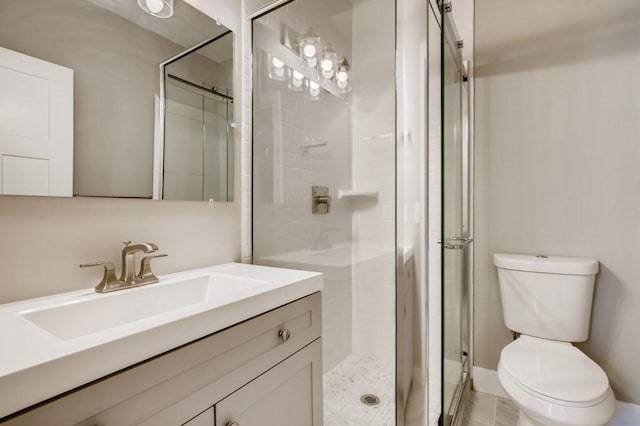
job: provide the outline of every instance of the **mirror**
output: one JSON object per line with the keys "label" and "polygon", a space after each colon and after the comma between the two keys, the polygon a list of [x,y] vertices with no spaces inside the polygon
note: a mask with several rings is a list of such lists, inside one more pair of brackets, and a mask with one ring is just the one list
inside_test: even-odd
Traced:
{"label": "mirror", "polygon": [[[0,0],[0,103],[0,194],[74,196],[231,201],[233,197],[233,135],[232,131],[233,37],[231,31],[181,0],[174,0],[173,16],[164,20],[141,10],[136,0]],[[182,118],[193,118],[196,93],[200,93],[201,136],[198,143],[188,137]],[[166,105],[170,112],[166,120],[163,109]],[[193,148],[197,143],[206,148],[199,151]]]}
{"label": "mirror", "polygon": [[230,200],[233,195],[233,130],[235,126],[233,122],[232,63],[233,35],[228,31],[168,61],[162,65],[164,110],[164,142],[157,147],[165,152],[156,158],[165,158],[163,167],[154,167],[154,171],[163,171],[154,175],[154,190],[163,192],[156,197],[171,200]]}

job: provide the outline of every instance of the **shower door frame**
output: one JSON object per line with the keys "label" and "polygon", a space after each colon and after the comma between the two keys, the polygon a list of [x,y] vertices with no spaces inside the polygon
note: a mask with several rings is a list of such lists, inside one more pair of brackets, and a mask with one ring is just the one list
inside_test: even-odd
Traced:
{"label": "shower door frame", "polygon": [[[472,88],[469,77],[469,73],[461,54],[461,40],[451,13],[451,8],[439,1],[441,24],[441,139],[441,200],[442,204],[441,217],[442,230],[441,239],[441,304],[442,308],[441,319],[441,407],[440,426],[459,425],[465,401],[465,394],[469,391],[471,382],[473,329],[472,313],[473,293],[473,164],[472,109]],[[445,107],[446,97],[444,89],[445,81],[445,49],[457,49],[452,51],[456,68],[460,76],[460,105],[462,165],[461,193],[462,201],[461,207],[462,221],[461,235],[446,235],[445,220],[446,216],[445,205],[446,188],[445,183],[445,148],[446,126]],[[445,308],[445,274],[446,250],[461,250],[462,262],[466,263],[461,274],[461,292],[460,309],[462,317],[460,322],[461,366],[461,381],[457,387],[449,407],[445,406],[444,394],[445,382]],[[447,247],[446,238],[459,237],[463,244]]]}

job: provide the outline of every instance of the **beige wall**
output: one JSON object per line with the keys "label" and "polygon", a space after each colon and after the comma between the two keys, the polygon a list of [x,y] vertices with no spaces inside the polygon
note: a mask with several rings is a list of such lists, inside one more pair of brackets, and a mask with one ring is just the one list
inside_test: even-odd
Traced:
{"label": "beige wall", "polygon": [[[565,1],[564,7],[555,1],[515,2],[476,2],[476,33],[476,63],[483,64],[476,68],[476,235],[475,365],[496,370],[501,348],[510,341],[510,334],[503,324],[501,305],[492,254],[498,252],[585,256],[599,258],[601,268],[597,281],[590,340],[578,346],[605,369],[618,399],[640,404],[640,364],[636,361],[640,348],[640,166],[640,79],[640,4],[622,0],[601,7],[618,15],[585,17],[585,9],[600,6],[593,0],[582,2],[578,14],[573,3]],[[489,45],[502,22],[514,24],[509,12],[528,14],[529,23],[543,16],[554,7],[554,13],[566,13],[565,23],[555,31],[528,40],[512,36],[509,43]],[[577,14],[581,15],[581,22],[569,21]]]}
{"label": "beige wall", "polygon": [[[4,303],[71,290],[91,287],[98,282],[102,274],[100,268],[78,269],[78,263],[96,260],[111,260],[119,266],[122,240],[149,241],[156,243],[169,257],[157,260],[154,269],[157,273],[166,273],[226,262],[240,260],[240,201],[209,206],[205,203],[191,202],[161,202],[147,200],[21,197],[1,196],[0,204],[0,303]],[[221,19],[223,25],[236,31],[238,43],[235,49],[236,71],[234,86],[240,88],[240,41],[240,4],[234,0],[208,0],[202,7],[206,13]],[[236,183],[240,178],[240,148],[236,152]],[[239,101],[234,106],[238,117],[242,107]],[[196,0],[189,0],[194,6],[200,3]],[[238,132],[236,141],[242,140]]]}

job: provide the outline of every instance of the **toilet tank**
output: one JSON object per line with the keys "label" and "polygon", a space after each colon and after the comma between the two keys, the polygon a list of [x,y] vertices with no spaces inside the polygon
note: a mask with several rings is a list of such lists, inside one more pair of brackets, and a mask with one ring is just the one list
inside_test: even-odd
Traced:
{"label": "toilet tank", "polygon": [[535,337],[568,342],[582,342],[588,339],[595,280],[598,269],[598,260],[589,258],[559,257],[510,254],[494,254],[494,264],[497,268],[505,324],[510,330]]}

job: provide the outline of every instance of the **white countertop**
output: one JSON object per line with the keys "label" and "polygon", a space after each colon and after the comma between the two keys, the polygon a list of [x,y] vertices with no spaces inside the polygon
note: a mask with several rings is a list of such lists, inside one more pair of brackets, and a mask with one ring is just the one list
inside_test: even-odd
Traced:
{"label": "white countertop", "polygon": [[[312,272],[232,263],[161,276],[160,283],[106,294],[96,294],[93,288],[74,292],[0,305],[0,339],[2,346],[0,353],[0,419],[15,412],[197,339],[321,290],[323,286],[322,274]],[[231,286],[240,279],[257,280],[237,291],[228,291],[221,297],[210,297],[205,301],[136,320],[115,325],[105,329],[61,337],[25,319],[25,312],[37,312],[53,305],[69,305],[95,299],[112,297],[129,292],[143,292],[152,286],[181,285],[177,282],[209,275],[225,286],[225,276]],[[100,321],[102,318],[78,318],[77,321]]]}

